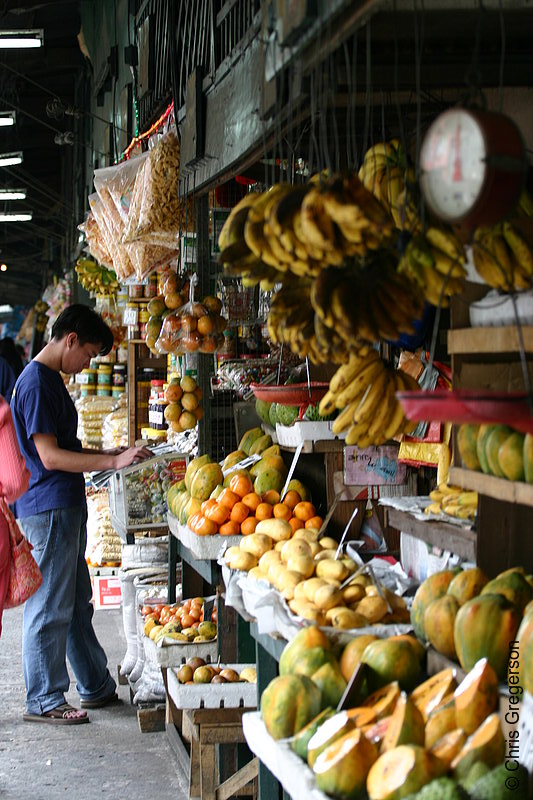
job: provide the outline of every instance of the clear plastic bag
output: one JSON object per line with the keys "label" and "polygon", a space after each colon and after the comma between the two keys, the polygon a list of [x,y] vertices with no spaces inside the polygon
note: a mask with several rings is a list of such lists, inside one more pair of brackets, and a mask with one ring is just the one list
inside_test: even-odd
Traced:
{"label": "clear plastic bag", "polygon": [[226,322],[220,315],[211,312],[207,306],[194,301],[194,287],[198,277],[194,274],[190,282],[190,300],[175,311],[164,318],[160,333],[155,345],[157,351],[181,355],[192,352],[215,353],[223,343],[222,331]]}
{"label": "clear plastic bag", "polygon": [[118,279],[122,282],[135,275],[135,269],[130,257],[125,246],[118,242],[112,227],[112,220],[106,211],[106,207],[97,193],[94,193],[89,196],[89,203],[102,235],[106,247],[112,258],[113,266]]}
{"label": "clear plastic bag", "polygon": [[87,215],[85,222],[80,224],[78,228],[85,236],[89,253],[92,256],[101,264],[110,268],[114,268],[113,260],[105,242],[104,236],[95,218],[94,214],[91,210]]}

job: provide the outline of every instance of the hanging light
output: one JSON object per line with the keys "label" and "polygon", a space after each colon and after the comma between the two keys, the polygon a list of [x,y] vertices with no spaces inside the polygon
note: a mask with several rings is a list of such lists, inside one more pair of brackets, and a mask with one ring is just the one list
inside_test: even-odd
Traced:
{"label": "hanging light", "polygon": [[17,222],[32,221],[32,212],[0,212],[0,222]]}
{"label": "hanging light", "polygon": [[16,111],[2,111],[0,114],[0,127],[6,127],[13,126],[16,121]]}
{"label": "hanging light", "polygon": [[11,166],[19,164],[23,162],[23,154],[21,150],[17,152],[12,152],[8,153],[0,154],[0,167],[4,167]]}
{"label": "hanging light", "polygon": [[6,272],[7,270],[8,269],[6,264],[4,263],[3,262],[0,266],[0,271],[2,272]]}
{"label": "hanging light", "polygon": [[26,199],[27,193],[27,188],[21,188],[19,189],[0,189],[0,201],[17,200],[22,200]]}
{"label": "hanging light", "polygon": [[43,46],[44,40],[44,33],[43,29],[31,29],[27,30],[6,30],[0,31],[0,49],[19,49],[38,48]]}

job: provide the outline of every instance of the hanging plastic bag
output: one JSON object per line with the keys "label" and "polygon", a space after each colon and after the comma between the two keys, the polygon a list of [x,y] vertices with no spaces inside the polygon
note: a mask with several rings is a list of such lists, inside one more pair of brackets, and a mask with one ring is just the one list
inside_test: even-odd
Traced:
{"label": "hanging plastic bag", "polygon": [[220,315],[212,313],[207,306],[194,301],[194,288],[198,280],[197,275],[191,276],[190,283],[189,301],[164,318],[160,333],[155,345],[157,351],[181,355],[192,352],[213,353],[222,345],[224,340],[221,332],[227,323]]}
{"label": "hanging plastic bag", "polygon": [[78,229],[84,234],[87,243],[88,253],[101,264],[109,268],[113,269],[113,260],[107,248],[103,234],[95,218],[94,214],[91,210],[87,215],[85,222],[78,225]]}
{"label": "hanging plastic bag", "polygon": [[119,243],[112,231],[112,224],[108,220],[104,205],[97,193],[93,193],[89,197],[90,208],[93,213],[103,237],[106,247],[112,258],[113,263],[113,267],[119,281],[123,282],[135,274],[135,270],[128,253],[125,247]]}

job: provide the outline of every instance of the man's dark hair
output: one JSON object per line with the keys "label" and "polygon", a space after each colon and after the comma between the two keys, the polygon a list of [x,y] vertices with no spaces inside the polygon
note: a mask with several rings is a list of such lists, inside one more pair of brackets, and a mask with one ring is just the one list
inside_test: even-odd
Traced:
{"label": "man's dark hair", "polygon": [[113,335],[111,330],[97,312],[87,306],[80,304],[73,304],[66,308],[57,318],[52,326],[51,335],[53,339],[60,340],[70,333],[76,333],[81,346],[87,343],[102,345],[98,355],[105,355],[110,352],[113,345]]}

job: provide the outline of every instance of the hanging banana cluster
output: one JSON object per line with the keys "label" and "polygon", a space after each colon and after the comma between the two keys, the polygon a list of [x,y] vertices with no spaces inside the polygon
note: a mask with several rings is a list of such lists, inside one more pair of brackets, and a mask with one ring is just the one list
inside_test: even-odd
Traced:
{"label": "hanging banana cluster", "polygon": [[398,271],[408,276],[420,286],[426,300],[434,306],[447,306],[450,297],[463,291],[466,272],[464,267],[466,256],[463,246],[452,232],[440,227],[432,226],[421,232],[414,234],[408,243],[398,265]]}
{"label": "hanging banana cluster", "polygon": [[100,264],[91,259],[83,258],[78,258],[75,267],[78,281],[83,288],[87,291],[99,295],[112,295],[116,293],[119,287],[119,283],[115,272]]}
{"label": "hanging banana cluster", "polygon": [[398,139],[393,139],[387,142],[378,142],[367,150],[358,174],[359,178],[367,190],[372,192],[391,216],[397,228],[401,230],[416,231],[421,229],[421,225],[412,196],[414,190],[415,174],[413,168],[408,166],[405,152]]}
{"label": "hanging banana cluster", "polygon": [[515,225],[507,221],[492,227],[482,226],[477,228],[474,234],[473,257],[476,270],[480,276],[491,287],[508,291],[530,289],[533,281],[533,248]]}
{"label": "hanging banana cluster", "polygon": [[361,339],[372,342],[382,339],[397,340],[401,333],[414,333],[413,320],[419,319],[422,314],[424,305],[423,298],[417,286],[408,277],[397,274],[397,257],[391,252],[383,250],[375,253],[365,261],[365,266],[352,265],[339,269],[332,268],[324,269],[312,283],[310,296],[312,305],[318,317],[326,327],[333,329],[347,344],[352,351]]}
{"label": "hanging banana cluster", "polygon": [[220,254],[219,259],[229,274],[245,276],[248,280],[277,282],[286,272],[300,277],[313,278],[326,266],[341,266],[347,257],[362,256],[392,241],[394,226],[389,215],[376,198],[364,187],[354,173],[345,176],[337,175],[322,182],[313,179],[305,186],[277,184],[263,194],[249,194],[232,210],[221,231],[219,239]]}
{"label": "hanging banana cluster", "polygon": [[328,391],[320,402],[319,408],[320,414],[329,415],[337,408],[342,411],[333,423],[333,432],[337,434],[347,430],[346,445],[356,445],[361,448],[381,444],[396,436],[414,429],[417,423],[406,420],[401,406],[394,394],[398,391],[415,391],[420,389],[415,379],[402,371],[393,369],[386,364],[375,349],[367,345],[360,348],[357,353],[352,353],[347,363],[339,368],[331,380]]}
{"label": "hanging banana cluster", "polygon": [[267,322],[268,333],[274,343],[286,345],[294,353],[303,358],[308,357],[315,364],[328,362],[341,363],[347,359],[349,354],[346,344],[335,331],[321,324],[310,303],[310,282],[302,280],[295,280],[284,286],[276,294],[272,300]]}

